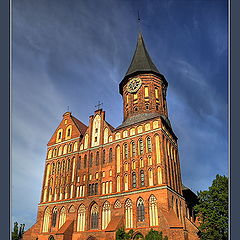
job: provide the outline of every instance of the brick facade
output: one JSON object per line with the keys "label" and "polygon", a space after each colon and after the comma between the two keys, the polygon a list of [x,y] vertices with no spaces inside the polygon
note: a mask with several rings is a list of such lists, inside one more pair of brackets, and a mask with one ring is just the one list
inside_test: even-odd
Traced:
{"label": "brick facade", "polygon": [[[192,218],[188,218],[186,200],[183,196],[177,138],[172,130],[168,117],[166,98],[167,82],[161,76],[153,71],[141,71],[125,77],[124,82],[120,87],[120,91],[123,97],[124,113],[124,119],[123,124],[115,128],[105,121],[105,112],[101,109],[95,111],[94,115],[90,116],[88,127],[77,119],[69,112],[64,113],[62,120],[47,145],[48,149],[46,159],[41,198],[38,208],[38,214],[36,223],[24,233],[23,240],[65,240],[96,239],[101,240],[106,239],[113,240],[118,228],[124,226],[134,230],[135,234],[141,234],[145,236],[151,228],[162,232],[172,240],[198,240],[196,224]],[[136,77],[141,79],[141,86],[136,93],[129,93],[127,84],[131,79]]]}

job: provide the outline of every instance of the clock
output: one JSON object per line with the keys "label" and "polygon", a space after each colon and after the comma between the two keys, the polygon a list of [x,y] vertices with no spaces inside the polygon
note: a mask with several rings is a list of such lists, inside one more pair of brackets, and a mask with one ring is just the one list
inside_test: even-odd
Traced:
{"label": "clock", "polygon": [[133,78],[128,82],[127,86],[127,90],[129,93],[133,93],[137,92],[140,88],[142,84],[142,80],[139,78]]}

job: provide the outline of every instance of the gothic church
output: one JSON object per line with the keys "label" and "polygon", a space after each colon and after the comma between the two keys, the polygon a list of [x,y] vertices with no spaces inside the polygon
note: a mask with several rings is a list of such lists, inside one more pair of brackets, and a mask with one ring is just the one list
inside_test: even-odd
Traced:
{"label": "gothic church", "polygon": [[133,239],[141,239],[152,229],[163,232],[170,240],[197,240],[197,222],[193,213],[192,208],[196,201],[196,195],[189,189],[182,185],[179,155],[177,138],[169,122],[166,97],[168,83],[164,76],[160,73],[152,61],[145,46],[142,34],[139,33],[135,52],[126,74],[119,85],[119,91],[123,98],[124,119],[121,125],[115,128],[105,120],[105,111],[98,109],[89,118],[88,127],[69,112],[64,113],[62,120],[47,145],[47,151],[41,198],[38,208],[37,222],[24,233],[23,240],[114,240],[117,229],[124,226],[126,230],[134,229]]}

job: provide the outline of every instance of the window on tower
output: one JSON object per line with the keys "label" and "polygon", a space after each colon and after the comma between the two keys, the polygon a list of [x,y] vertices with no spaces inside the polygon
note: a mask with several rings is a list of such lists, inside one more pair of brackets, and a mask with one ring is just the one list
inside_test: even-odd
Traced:
{"label": "window on tower", "polygon": [[99,163],[99,151],[97,151],[96,156],[96,164],[98,167]]}
{"label": "window on tower", "polygon": [[139,222],[145,221],[145,213],[144,202],[142,198],[139,198],[137,202],[137,218]]}
{"label": "window on tower", "polygon": [[136,188],[136,180],[137,182],[136,178],[136,174],[134,171],[132,174],[132,187],[135,188]]}
{"label": "window on tower", "polygon": [[93,154],[91,152],[89,162],[89,167],[92,167],[93,158]]}
{"label": "window on tower", "polygon": [[105,154],[105,150],[103,150],[102,163],[105,164],[106,160]]}
{"label": "window on tower", "polygon": [[131,151],[132,149],[132,157],[136,156],[136,146],[134,142],[131,143],[131,149],[132,147]]}
{"label": "window on tower", "polygon": [[99,209],[97,204],[96,203],[92,206],[91,211],[91,229],[98,229],[98,223]]}
{"label": "window on tower", "polygon": [[52,227],[55,227],[56,226],[57,214],[57,209],[58,208],[54,207],[52,215]]}
{"label": "window on tower", "polygon": [[141,139],[140,138],[138,142],[139,144],[138,148],[139,146],[138,150],[139,148],[139,155],[142,155],[144,151],[143,140]]}
{"label": "window on tower", "polygon": [[110,148],[109,153],[109,162],[112,162],[112,148]]}
{"label": "window on tower", "polygon": [[87,155],[85,153],[84,160],[84,168],[86,168],[87,162]]}
{"label": "window on tower", "polygon": [[140,182],[141,186],[145,186],[145,179],[144,170],[141,170],[140,173]]}

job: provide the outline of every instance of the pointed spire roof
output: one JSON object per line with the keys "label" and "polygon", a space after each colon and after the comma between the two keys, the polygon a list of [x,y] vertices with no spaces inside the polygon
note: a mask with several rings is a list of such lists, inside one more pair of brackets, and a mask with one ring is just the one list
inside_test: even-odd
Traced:
{"label": "pointed spire roof", "polygon": [[134,55],[132,59],[131,63],[125,76],[125,77],[132,74],[136,72],[143,71],[150,72],[154,72],[158,74],[160,74],[158,70],[152,61],[149,55],[145,46],[142,34],[139,31],[138,37],[137,44]]}
{"label": "pointed spire roof", "polygon": [[139,31],[138,36],[137,45],[134,54],[130,65],[122,81],[120,82],[119,87],[120,94],[122,94],[122,89],[124,85],[127,81],[129,77],[131,77],[136,74],[143,73],[152,73],[159,76],[165,83],[167,86],[168,84],[164,77],[158,70],[151,59],[145,46],[145,45],[141,31],[140,33]]}

